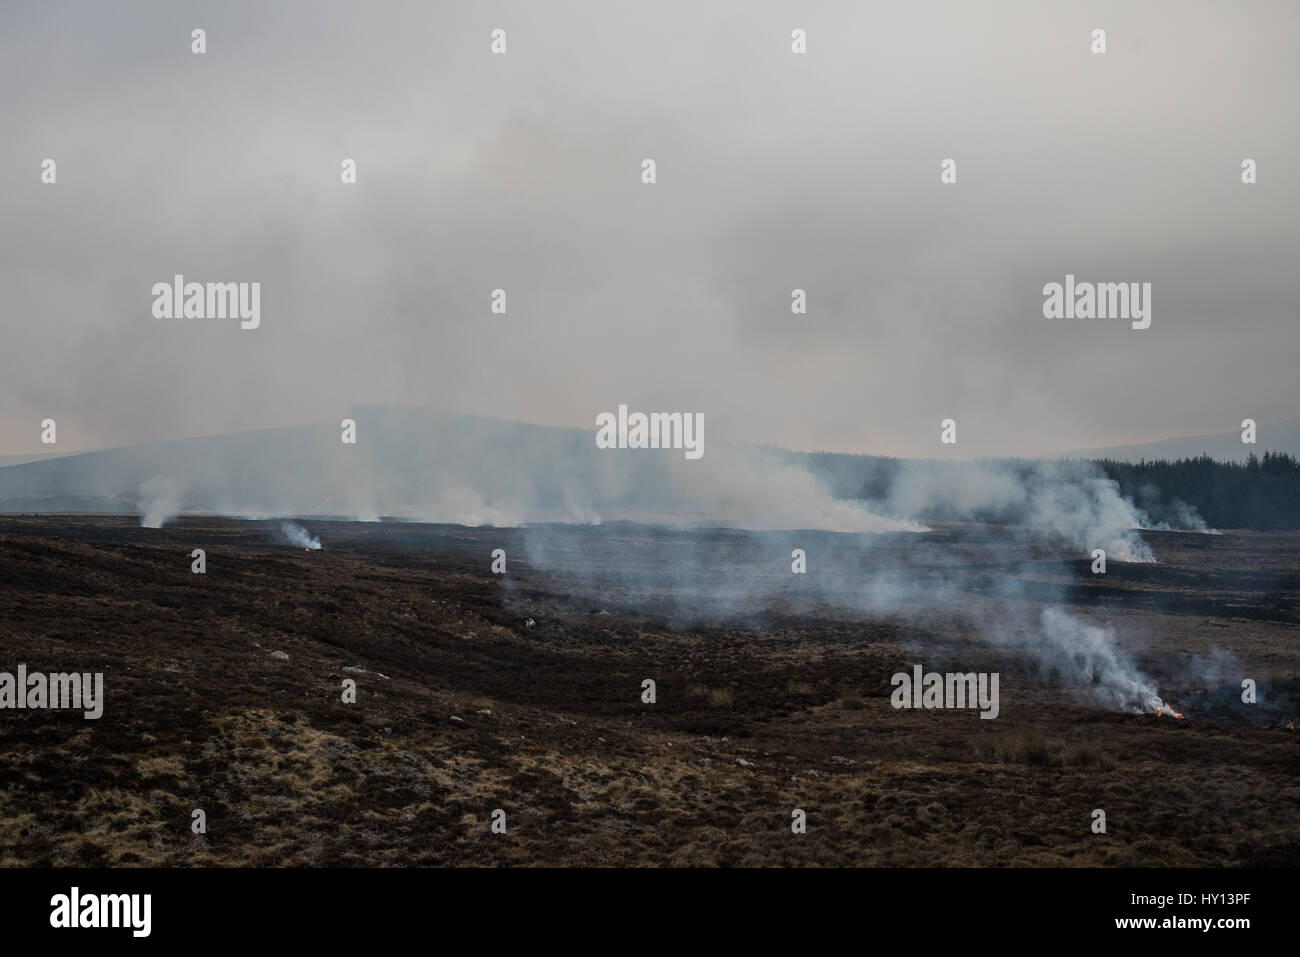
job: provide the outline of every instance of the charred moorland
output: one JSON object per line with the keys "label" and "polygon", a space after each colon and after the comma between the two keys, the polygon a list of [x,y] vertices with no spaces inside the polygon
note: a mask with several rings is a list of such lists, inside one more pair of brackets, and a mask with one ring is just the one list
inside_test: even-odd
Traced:
{"label": "charred moorland", "polygon": [[[0,516],[0,671],[104,673],[104,713],[94,721],[75,711],[0,710],[0,863],[7,865],[868,865],[1291,866],[1300,863],[1300,783],[1294,730],[1300,631],[1300,532],[1143,533],[1157,563],[1111,563],[1106,573],[1028,530],[943,524],[924,534],[751,533],[624,524],[515,529],[305,520],[321,551],[287,545],[274,523],[187,516],[156,530],[126,516]],[[1033,624],[1046,606],[1113,627],[1126,652],[1184,718],[1109,708],[1034,657]],[[928,669],[999,672],[1001,705],[996,721],[971,710],[905,710],[891,706],[891,676],[921,663]],[[808,574],[791,575],[791,549],[807,551]],[[1257,682],[1257,704],[1241,702],[1242,678]],[[194,548],[205,550],[206,574],[192,572]],[[792,833],[794,810],[806,812],[807,833]],[[506,552],[505,574],[491,571],[496,548]],[[1105,811],[1106,833],[1093,833],[1094,810]],[[343,703],[344,681],[356,682],[356,703]],[[495,810],[505,811],[506,833],[491,830]],[[192,831],[194,810],[205,812],[206,833]],[[643,701],[645,679],[655,681],[655,703]]]}

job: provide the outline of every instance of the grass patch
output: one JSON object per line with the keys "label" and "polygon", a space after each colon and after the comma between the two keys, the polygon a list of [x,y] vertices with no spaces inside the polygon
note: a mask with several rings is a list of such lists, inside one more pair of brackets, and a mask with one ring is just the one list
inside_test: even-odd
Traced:
{"label": "grass patch", "polygon": [[1075,744],[1047,738],[1038,731],[1025,731],[1008,735],[1003,739],[991,744],[973,744],[977,759],[984,762],[1006,764],[1023,765],[1031,767],[1066,767],[1108,770],[1115,768],[1115,759],[1094,744]]}

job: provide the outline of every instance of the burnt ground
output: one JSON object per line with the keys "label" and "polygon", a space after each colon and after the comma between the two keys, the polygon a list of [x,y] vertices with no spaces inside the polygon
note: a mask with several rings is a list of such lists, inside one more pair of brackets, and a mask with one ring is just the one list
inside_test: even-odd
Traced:
{"label": "burnt ground", "polygon": [[[1155,866],[1300,864],[1300,793],[1295,732],[1300,535],[1231,532],[1218,536],[1148,533],[1159,564],[1111,563],[1106,576],[1022,530],[945,526],[921,537],[666,530],[634,525],[504,530],[389,523],[304,522],[326,547],[313,553],[275,542],[278,523],[190,517],[157,531],[116,516],[0,516],[0,670],[104,672],[105,715],[89,722],[78,712],[0,710],[0,863],[7,865],[1148,865]],[[1048,603],[1111,627],[1185,719],[1107,710],[1080,689],[990,638],[990,630],[1033,641],[1033,622]],[[999,671],[1002,713],[991,721],[973,711],[892,709],[889,676],[918,662],[932,669]],[[1241,676],[1263,688],[1259,706],[1240,704]],[[808,550],[809,574],[790,575],[791,547]],[[827,584],[872,595],[853,610]],[[507,575],[490,574],[491,549],[507,550]],[[904,598],[868,584],[903,580],[913,586]],[[192,574],[190,549],[206,549],[207,574]],[[206,812],[207,834],[190,832],[194,808]],[[356,680],[357,703],[341,702],[342,680]],[[791,833],[793,809],[806,811],[807,833]],[[1107,833],[1090,832],[1095,808],[1106,811]],[[657,682],[655,704],[641,702],[643,679]],[[506,834],[489,829],[496,808],[506,811]]]}

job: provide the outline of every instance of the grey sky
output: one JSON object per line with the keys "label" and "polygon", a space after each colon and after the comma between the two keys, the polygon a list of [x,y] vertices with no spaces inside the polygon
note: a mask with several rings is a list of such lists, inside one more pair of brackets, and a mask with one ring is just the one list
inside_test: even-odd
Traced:
{"label": "grey sky", "polygon": [[[0,453],[39,451],[39,420],[56,418],[61,450],[338,419],[352,402],[396,402],[586,429],[613,408],[703,411],[710,441],[765,441],[806,449],[938,455],[939,420],[957,418],[960,454],[1031,454],[1228,430],[1249,415],[1262,423],[1297,417],[1297,196],[1300,6],[1290,3],[428,3],[10,3],[0,8],[0,286],[4,293],[0,388]],[[261,282],[262,328],[151,317],[151,286],[181,272],[191,281]],[[1153,325],[1043,319],[1041,287],[1070,272],[1084,280],[1152,282]],[[488,313],[492,288],[508,290],[509,316]],[[790,315],[793,287],[808,290],[809,315]],[[1092,28],[1106,28],[1109,53],[1089,54]],[[339,183],[342,158],[358,161],[358,185]],[[490,55],[489,32],[507,30],[509,53]],[[940,185],[939,162],[957,160],[958,184]],[[1242,158],[1259,162],[1259,183],[1240,184]],[[57,159],[58,185],[39,183],[43,158]],[[808,30],[808,54],[790,53],[790,31]],[[207,29],[208,53],[190,53],[192,28]],[[658,184],[639,182],[644,157],[658,162]]]}

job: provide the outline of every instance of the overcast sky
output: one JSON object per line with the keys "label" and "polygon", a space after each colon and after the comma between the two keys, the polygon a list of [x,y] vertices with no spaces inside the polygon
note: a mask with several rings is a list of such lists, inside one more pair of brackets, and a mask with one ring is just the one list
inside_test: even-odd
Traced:
{"label": "overcast sky", "polygon": [[[40,420],[57,419],[59,451],[338,419],[352,402],[389,402],[591,429],[604,409],[704,412],[710,441],[765,441],[797,448],[936,455],[941,418],[956,418],[962,455],[1033,454],[1230,430],[1247,416],[1264,423],[1297,418],[1298,335],[1300,6],[1293,3],[856,3],[786,2],[54,3],[7,0],[0,9],[0,323],[0,453],[41,451]],[[151,286],[178,273],[193,281],[261,282],[261,326],[153,318]],[[1044,319],[1042,287],[1070,273],[1082,280],[1152,282],[1153,323]],[[807,289],[808,315],[791,315],[790,291]],[[508,315],[490,314],[490,292],[507,290]],[[1090,31],[1105,28],[1108,53],[1090,54]],[[340,183],[342,159],[357,160],[358,184]],[[1258,161],[1258,184],[1241,184],[1241,161]],[[940,184],[940,162],[956,159],[957,184]],[[792,29],[807,30],[808,53],[791,54]],[[492,29],[506,30],[507,54],[490,54]],[[57,185],[39,181],[44,158],[57,160]],[[191,54],[191,30],[206,29],[207,53]],[[641,183],[642,159],[656,160],[658,183]]]}

